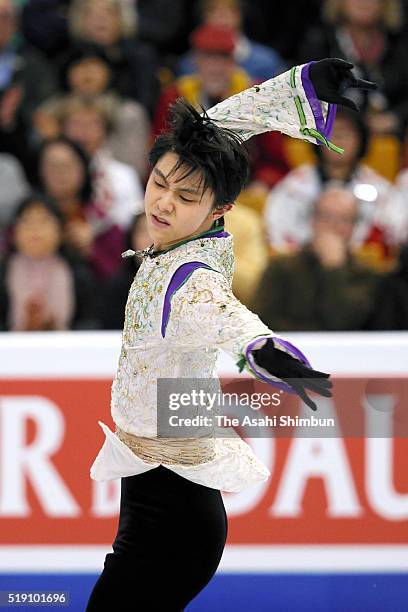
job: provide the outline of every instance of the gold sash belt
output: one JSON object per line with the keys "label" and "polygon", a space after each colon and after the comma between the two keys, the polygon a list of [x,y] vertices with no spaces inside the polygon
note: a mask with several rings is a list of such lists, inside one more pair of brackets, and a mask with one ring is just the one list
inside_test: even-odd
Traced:
{"label": "gold sash belt", "polygon": [[186,465],[198,465],[205,462],[211,461],[215,456],[215,440],[212,438],[153,438],[136,436],[125,431],[116,426],[115,433],[120,440],[124,443],[140,458],[145,462],[154,463],[179,464]]}

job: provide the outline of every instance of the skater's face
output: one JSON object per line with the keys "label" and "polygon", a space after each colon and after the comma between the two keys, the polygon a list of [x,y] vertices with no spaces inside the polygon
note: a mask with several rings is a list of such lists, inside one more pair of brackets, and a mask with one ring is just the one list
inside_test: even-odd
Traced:
{"label": "skater's face", "polygon": [[232,208],[232,204],[228,204],[221,210],[213,210],[214,198],[214,192],[209,188],[204,192],[201,183],[201,177],[199,173],[192,173],[187,178],[182,178],[186,171],[185,166],[175,172],[171,172],[178,160],[176,153],[168,152],[159,159],[150,176],[146,187],[145,202],[145,208],[148,234],[152,237],[156,249],[163,250],[179,242],[195,236],[210,229],[215,220],[220,217],[228,210]]}

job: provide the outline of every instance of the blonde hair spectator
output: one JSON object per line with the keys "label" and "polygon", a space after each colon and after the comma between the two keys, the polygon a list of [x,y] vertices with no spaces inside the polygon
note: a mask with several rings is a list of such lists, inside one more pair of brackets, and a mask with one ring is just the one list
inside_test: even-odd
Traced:
{"label": "blonde hair spectator", "polygon": [[63,122],[66,118],[72,114],[83,110],[88,111],[95,111],[102,117],[106,125],[108,131],[111,129],[115,113],[118,107],[115,98],[109,94],[105,94],[98,96],[88,97],[72,94],[63,99],[57,111],[58,119]]}
{"label": "blonde hair spectator", "polygon": [[[115,21],[111,22],[112,29],[109,34],[112,35],[114,29],[117,24],[117,38],[129,38],[135,35],[137,30],[137,13],[135,9],[134,4],[131,0],[73,0],[69,14],[69,20],[71,33],[78,38],[89,38],[89,29],[95,27],[95,22],[91,22],[89,18],[96,16],[100,23],[102,20],[103,11],[110,12]],[[97,38],[91,37],[96,42],[98,42]],[[86,19],[88,19],[88,24],[86,24]],[[88,27],[88,32],[85,31]]]}
{"label": "blonde hair spectator", "polygon": [[[401,5],[400,0],[379,0],[379,4],[381,4],[381,21],[389,32],[396,32],[400,30],[403,22]],[[342,21],[345,11],[344,6],[348,0],[326,0],[323,9],[323,15],[326,21],[334,25],[338,24]]]}

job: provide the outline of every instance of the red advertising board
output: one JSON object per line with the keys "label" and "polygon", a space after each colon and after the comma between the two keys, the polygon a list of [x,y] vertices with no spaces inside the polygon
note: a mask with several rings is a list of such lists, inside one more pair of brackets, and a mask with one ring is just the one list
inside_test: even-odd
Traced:
{"label": "red advertising board", "polygon": [[[360,379],[350,379],[342,386],[342,377],[339,373],[336,384],[342,387],[331,399],[324,399],[331,414],[352,414],[359,426],[358,435],[309,437],[298,436],[293,429],[288,436],[269,434],[265,437],[248,439],[258,456],[271,470],[271,479],[237,494],[223,493],[229,517],[228,545],[256,546],[377,545],[397,546],[408,545],[408,438],[405,427],[406,399],[408,395],[408,379],[388,376],[387,384],[378,386],[378,378],[365,375],[365,384],[369,380],[370,402],[389,400],[390,410],[379,408],[373,418],[381,419],[384,436],[373,435],[373,422],[364,404]],[[38,374],[28,378],[21,371],[18,376],[3,376],[0,380],[0,537],[2,546],[64,546],[110,545],[116,532],[121,481],[97,482],[90,479],[89,470],[104,440],[104,435],[97,422],[101,420],[114,429],[110,414],[110,396],[111,378],[104,373],[98,377],[77,376],[71,372],[66,378],[55,372],[49,377]]]}

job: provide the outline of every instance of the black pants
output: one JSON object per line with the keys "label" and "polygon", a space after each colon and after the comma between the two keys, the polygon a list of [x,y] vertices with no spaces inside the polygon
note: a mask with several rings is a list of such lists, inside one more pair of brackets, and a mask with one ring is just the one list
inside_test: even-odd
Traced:
{"label": "black pants", "polygon": [[121,500],[118,532],[112,547],[114,552],[106,555],[104,568],[94,587],[85,612],[106,612],[110,610],[117,612],[180,612],[208,583],[216,571],[223,552],[227,536],[227,518],[222,497],[219,490],[196,484],[174,473],[162,465],[143,474],[121,478]]}

